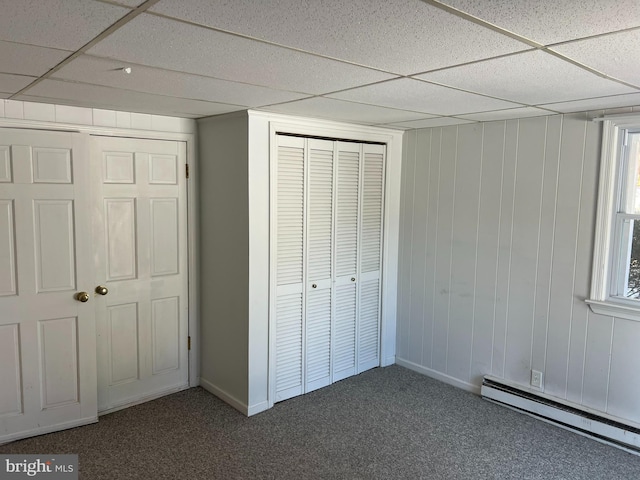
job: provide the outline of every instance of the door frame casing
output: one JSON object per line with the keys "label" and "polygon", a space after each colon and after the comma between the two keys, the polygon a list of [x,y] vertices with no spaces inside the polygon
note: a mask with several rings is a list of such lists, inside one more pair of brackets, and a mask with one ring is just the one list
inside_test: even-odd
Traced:
{"label": "door frame casing", "polygon": [[198,187],[197,177],[198,173],[197,141],[195,127],[193,133],[184,133],[96,126],[65,123],[0,118],[0,128],[18,128],[30,130],[70,132],[78,133],[86,135],[87,160],[91,161],[90,152],[90,136],[101,136],[157,140],[180,141],[186,143],[186,161],[189,166],[189,180],[187,184],[187,204],[188,278],[189,306],[188,321],[189,335],[191,339],[191,348],[189,352],[189,387],[199,386],[200,382],[199,341],[200,322],[199,309],[199,270],[197,261],[199,254],[199,220]]}

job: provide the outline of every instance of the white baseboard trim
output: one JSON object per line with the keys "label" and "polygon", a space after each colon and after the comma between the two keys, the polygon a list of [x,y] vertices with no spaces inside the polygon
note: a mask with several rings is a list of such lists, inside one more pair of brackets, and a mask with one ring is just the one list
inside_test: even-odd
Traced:
{"label": "white baseboard trim", "polygon": [[247,415],[250,416],[257,414],[269,409],[269,405],[268,401],[264,401],[250,406],[248,407],[248,411]]}
{"label": "white baseboard trim", "polygon": [[55,432],[86,425],[98,422],[98,416],[92,416],[86,418],[58,424],[50,426],[37,428],[16,433],[0,437],[0,445],[26,438]]}
{"label": "white baseboard trim", "polygon": [[190,388],[189,384],[184,384],[157,391],[150,394],[146,394],[141,396],[132,397],[121,403],[102,410],[97,411],[99,416],[108,414],[127,408],[160,398],[167,395],[175,393]]}
{"label": "white baseboard trim", "polygon": [[395,364],[396,362],[396,357],[394,354],[393,356],[389,356],[384,359],[380,366],[383,367],[389,366]]}
{"label": "white baseboard trim", "polygon": [[435,379],[478,395],[480,395],[481,387],[458,379],[456,378],[432,369],[425,367],[404,359],[396,358],[396,363],[399,365],[407,368]]}
{"label": "white baseboard trim", "polygon": [[201,377],[200,380],[200,386],[206,390],[219,398],[243,414],[247,416],[251,415],[259,412],[249,413],[249,407],[244,403],[222,389],[216,386],[212,383],[205,379]]}

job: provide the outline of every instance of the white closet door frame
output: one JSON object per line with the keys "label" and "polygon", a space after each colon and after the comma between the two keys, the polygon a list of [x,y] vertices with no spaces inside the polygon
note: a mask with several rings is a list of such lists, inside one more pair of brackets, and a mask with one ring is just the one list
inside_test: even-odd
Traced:
{"label": "white closet door frame", "polygon": [[191,349],[189,353],[189,386],[194,387],[200,384],[200,371],[199,352],[200,348],[199,335],[200,316],[199,311],[199,287],[200,283],[199,262],[199,234],[198,172],[198,164],[196,153],[195,133],[182,133],[133,129],[104,127],[57,122],[48,122],[5,118],[0,120],[0,127],[19,128],[83,133],[89,135],[94,135],[162,140],[184,141],[187,145],[187,158],[190,179],[187,183],[188,248],[189,282],[189,335],[191,339]]}
{"label": "white closet door frame", "polygon": [[[269,194],[270,228],[273,232],[273,213],[277,205],[273,166],[277,159],[277,146],[276,135],[280,133],[316,137],[344,139],[360,142],[371,142],[384,144],[386,148],[384,179],[384,207],[383,218],[381,298],[380,343],[380,367],[395,364],[396,315],[397,311],[397,275],[398,269],[401,168],[403,131],[312,119],[254,111],[249,111],[256,136],[262,127],[269,130],[269,146],[262,151],[264,161],[268,162],[270,166]],[[269,339],[268,346],[268,364],[265,370],[268,380],[266,408],[271,408],[276,401],[275,390],[275,338],[274,329],[268,324]],[[269,275],[273,275],[272,262],[277,258],[273,242],[269,242]],[[269,288],[269,319],[274,317],[275,292],[273,288]],[[269,285],[274,285],[272,276]]]}

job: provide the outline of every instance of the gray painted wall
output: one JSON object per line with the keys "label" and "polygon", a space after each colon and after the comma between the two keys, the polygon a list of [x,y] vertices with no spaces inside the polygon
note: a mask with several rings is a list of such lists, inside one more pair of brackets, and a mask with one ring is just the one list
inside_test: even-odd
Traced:
{"label": "gray painted wall", "polygon": [[640,322],[595,315],[584,302],[589,292],[596,206],[601,130],[600,124],[589,120],[605,112],[586,114],[564,115],[417,130],[405,133],[402,192],[397,353],[400,363],[469,388],[478,387],[485,373],[528,386],[531,368],[544,372],[544,393],[640,424],[640,378],[636,372],[640,361]]}
{"label": "gray painted wall", "polygon": [[205,119],[198,122],[200,211],[201,333],[201,381],[206,382],[245,405],[248,401],[248,365],[249,225],[248,184],[248,123],[246,111],[241,113]]}

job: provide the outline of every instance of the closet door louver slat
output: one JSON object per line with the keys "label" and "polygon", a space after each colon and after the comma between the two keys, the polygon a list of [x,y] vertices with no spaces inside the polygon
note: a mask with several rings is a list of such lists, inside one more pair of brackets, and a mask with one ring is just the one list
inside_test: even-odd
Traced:
{"label": "closet door louver slat", "polygon": [[333,350],[333,380],[336,381],[346,378],[355,374],[356,347],[355,343],[356,337],[356,293],[357,289],[355,284],[347,284],[335,287],[335,302],[336,306],[335,321],[335,332]]}
{"label": "closet door louver slat", "polygon": [[275,379],[276,401],[284,400],[303,393],[303,361],[304,303],[303,288],[304,266],[304,140],[278,136],[276,184],[277,182],[276,231],[276,293],[275,326],[276,372]]}
{"label": "closet door louver slat", "polygon": [[335,280],[335,302],[336,306],[335,321],[333,376],[335,381],[354,375],[356,371],[356,340],[357,296],[358,228],[360,185],[361,144],[338,142],[336,190],[337,189],[335,216],[336,233]]}
{"label": "closet door louver slat", "polygon": [[383,206],[384,194],[384,147],[376,145],[364,145],[361,219],[360,266],[359,276],[358,329],[358,373],[376,366],[380,364],[379,350],[380,328],[380,292],[382,253]]}
{"label": "closet door louver slat", "polygon": [[305,393],[330,384],[331,377],[332,287],[333,214],[333,180],[334,161],[333,142],[329,141],[308,139],[308,173],[307,222],[307,294],[306,317],[306,378]]}

